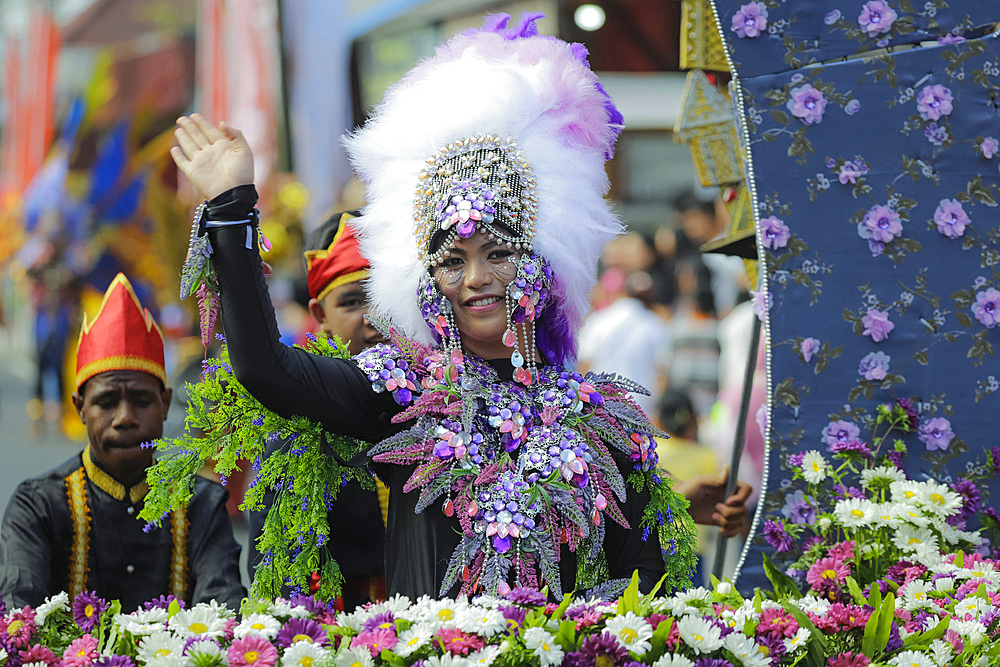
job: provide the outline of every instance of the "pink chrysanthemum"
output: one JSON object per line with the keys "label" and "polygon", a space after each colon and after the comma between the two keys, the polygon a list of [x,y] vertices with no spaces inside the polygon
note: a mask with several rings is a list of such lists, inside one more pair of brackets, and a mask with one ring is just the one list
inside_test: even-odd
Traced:
{"label": "pink chrysanthemum", "polygon": [[862,653],[855,655],[849,651],[827,659],[826,667],[867,667],[870,663],[869,658]]}
{"label": "pink chrysanthemum", "polygon": [[835,629],[844,630],[855,628],[864,628],[870,616],[870,612],[859,606],[834,603],[827,611],[826,616],[837,625]]}
{"label": "pink chrysanthemum", "polygon": [[768,609],[762,610],[756,633],[763,634],[769,634],[784,637],[792,637],[799,631],[799,624],[792,616],[782,609]]}
{"label": "pink chrysanthemum", "polygon": [[278,658],[277,649],[266,639],[254,633],[250,633],[242,638],[234,640],[227,652],[231,667],[274,667]]}
{"label": "pink chrysanthemum", "polygon": [[52,667],[59,665],[59,658],[47,647],[41,644],[35,644],[28,649],[19,651],[19,656],[21,659],[21,664],[36,663],[43,663]]}
{"label": "pink chrysanthemum", "polygon": [[391,649],[399,642],[398,638],[393,630],[388,628],[378,627],[373,630],[362,632],[351,641],[350,648],[363,647],[368,648],[373,658],[378,656],[382,650]]}
{"label": "pink chrysanthemum", "polygon": [[99,656],[98,645],[97,639],[88,633],[70,643],[70,644],[64,652],[62,658],[62,667],[90,667]]}
{"label": "pink chrysanthemum", "polygon": [[809,568],[806,574],[806,580],[815,590],[830,590],[845,582],[851,571],[843,560],[831,557],[827,557],[819,560]]}
{"label": "pink chrysanthemum", "polygon": [[451,654],[456,656],[460,655],[465,656],[471,652],[481,650],[485,644],[482,638],[474,634],[468,634],[456,628],[442,628],[436,635],[445,650]]}
{"label": "pink chrysanthemum", "polygon": [[847,540],[834,545],[829,548],[827,556],[841,561],[845,561],[854,557],[855,544],[853,540]]}
{"label": "pink chrysanthemum", "polygon": [[35,620],[35,612],[29,605],[24,608],[0,619],[0,633],[3,637],[3,644],[10,648],[24,648],[28,646],[32,635],[37,627]]}

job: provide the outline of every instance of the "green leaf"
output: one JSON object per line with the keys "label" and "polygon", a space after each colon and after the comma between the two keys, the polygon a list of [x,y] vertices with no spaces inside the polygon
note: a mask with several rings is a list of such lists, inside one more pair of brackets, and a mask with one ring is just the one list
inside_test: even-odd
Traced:
{"label": "green leaf", "polygon": [[866,601],[862,591],[853,577],[847,576],[846,583],[847,587],[852,597],[859,605],[863,605]]}
{"label": "green leaf", "polygon": [[776,566],[770,559],[767,554],[763,554],[765,574],[772,583],[775,593],[778,598],[784,597],[801,598],[802,594],[793,580]]}
{"label": "green leaf", "polygon": [[626,588],[618,602],[618,614],[623,615],[631,611],[631,612],[639,614],[638,585],[639,587],[638,577],[638,571],[634,570],[629,584]]}
{"label": "green leaf", "polygon": [[892,592],[888,592],[883,600],[879,616],[877,633],[876,638],[876,646],[878,650],[883,651],[887,645],[891,630],[891,625],[893,621],[895,609],[895,597]]}
{"label": "green leaf", "polygon": [[560,620],[568,607],[572,601],[572,596],[566,595],[563,599],[559,606],[551,616],[552,620]]}
{"label": "green leaf", "polygon": [[903,648],[908,649],[917,644],[924,644],[929,645],[931,642],[944,636],[950,622],[950,617],[945,616],[932,628],[922,633],[914,633],[905,638]]}
{"label": "green leaf", "polygon": [[777,122],[782,125],[789,125],[789,120],[788,115],[782,111],[777,109],[772,109],[770,113]]}
{"label": "green leaf", "polygon": [[168,618],[171,618],[177,614],[181,609],[178,599],[174,598],[168,606]]}

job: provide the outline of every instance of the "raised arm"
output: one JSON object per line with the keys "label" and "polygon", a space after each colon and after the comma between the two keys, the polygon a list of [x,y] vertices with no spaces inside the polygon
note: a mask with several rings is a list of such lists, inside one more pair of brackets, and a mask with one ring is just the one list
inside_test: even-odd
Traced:
{"label": "raised arm", "polygon": [[387,394],[374,394],[366,377],[351,361],[318,356],[281,344],[254,234],[248,250],[246,228],[257,199],[253,185],[253,159],[249,146],[240,132],[223,124],[218,129],[199,115],[178,119],[177,145],[170,150],[175,162],[208,201],[207,218],[230,223],[208,229],[213,251],[212,260],[218,275],[223,324],[235,377],[267,408],[283,416],[300,415],[322,423],[328,430],[370,441],[377,441],[394,430],[388,419],[398,408]]}

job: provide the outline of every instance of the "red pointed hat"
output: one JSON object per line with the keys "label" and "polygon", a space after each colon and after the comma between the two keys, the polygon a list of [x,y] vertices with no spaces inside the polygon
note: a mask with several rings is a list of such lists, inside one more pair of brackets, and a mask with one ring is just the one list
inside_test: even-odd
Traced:
{"label": "red pointed hat", "polygon": [[94,375],[113,370],[136,370],[146,372],[156,377],[165,385],[166,381],[163,334],[148,310],[141,305],[129,281],[124,274],[119,273],[108,287],[96,316],[90,322],[85,314],[77,348],[77,364],[76,385],[77,389]]}
{"label": "red pointed hat", "polygon": [[[334,289],[342,285],[367,278],[369,274],[369,262],[361,255],[355,229],[346,222],[356,216],[351,212],[343,212],[332,216],[316,231],[323,240],[316,244],[321,248],[305,251],[305,255],[308,271],[307,280],[310,298],[321,300]],[[333,240],[326,241],[333,232]]]}

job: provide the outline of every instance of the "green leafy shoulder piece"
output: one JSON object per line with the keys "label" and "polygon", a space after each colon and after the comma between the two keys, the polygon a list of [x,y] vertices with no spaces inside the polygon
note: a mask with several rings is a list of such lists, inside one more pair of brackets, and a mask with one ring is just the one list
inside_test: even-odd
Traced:
{"label": "green leafy shoulder piece", "polygon": [[[162,454],[146,474],[150,489],[139,517],[156,526],[173,510],[188,504],[193,496],[195,477],[208,466],[225,481],[243,460],[251,462],[253,476],[240,509],[261,510],[265,493],[272,488],[276,493],[256,548],[264,557],[254,573],[250,596],[272,598],[281,595],[283,585],[308,593],[314,571],[320,574],[318,597],[325,599],[339,595],[343,579],[338,566],[326,550],[330,535],[328,514],[340,488],[352,478],[374,493],[376,485],[368,469],[343,465],[367,448],[362,442],[325,431],[320,424],[299,416],[286,419],[268,410],[237,381],[230,365],[227,347],[223,345],[219,358],[205,359],[200,382],[186,384],[188,396],[185,432],[181,437],[156,441],[155,446]],[[341,340],[308,335],[311,341],[304,349],[315,354],[347,359],[350,355]],[[271,447],[274,451],[267,457],[268,444],[282,442]]]}

